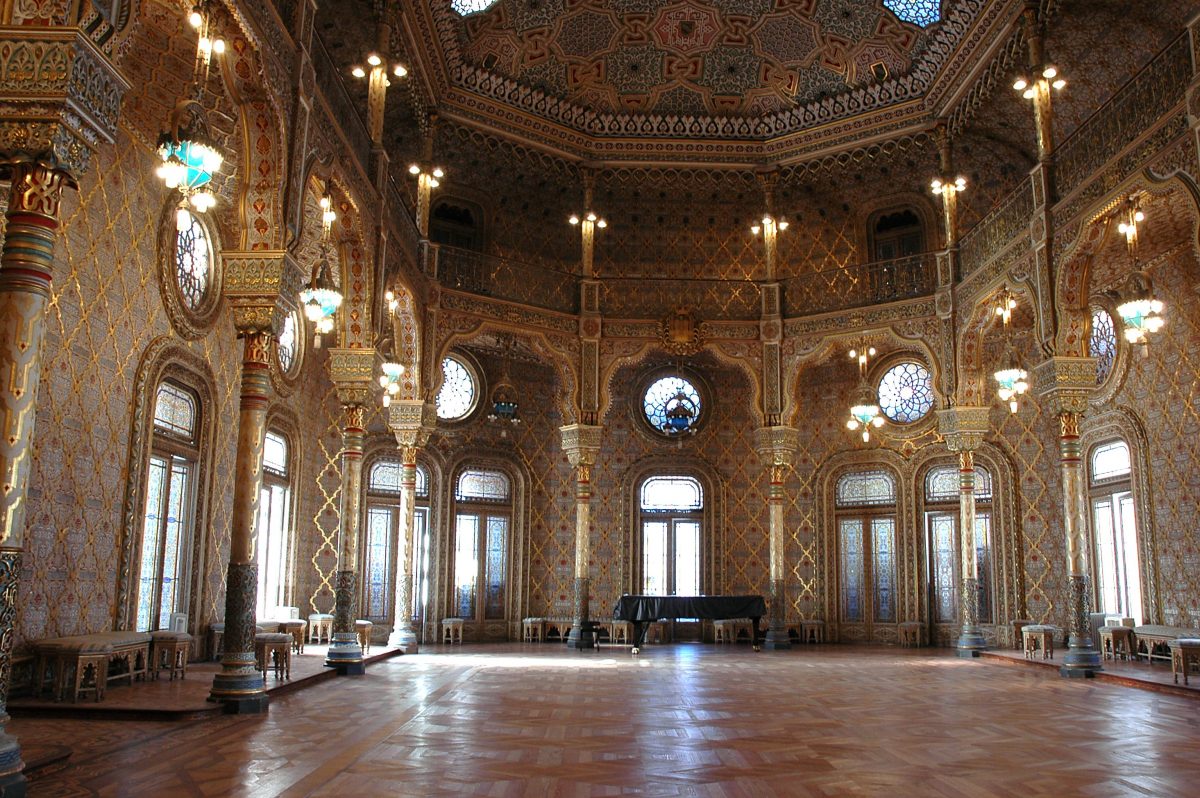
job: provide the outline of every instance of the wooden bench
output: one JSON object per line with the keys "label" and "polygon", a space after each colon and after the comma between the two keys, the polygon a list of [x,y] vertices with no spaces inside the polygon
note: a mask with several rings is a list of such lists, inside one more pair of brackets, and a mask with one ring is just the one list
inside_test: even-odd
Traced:
{"label": "wooden bench", "polygon": [[1136,641],[1135,657],[1139,658],[1145,656],[1150,663],[1156,659],[1166,661],[1171,661],[1171,653],[1168,646],[1170,641],[1182,638],[1200,638],[1200,630],[1162,625],[1144,625],[1133,628]]}
{"label": "wooden bench", "polygon": [[909,621],[898,624],[898,641],[901,646],[906,647],[921,647],[923,644],[925,624],[919,621]]}
{"label": "wooden bench", "polygon": [[1174,682],[1178,685],[1179,673],[1183,673],[1184,685],[1188,685],[1188,674],[1192,666],[1200,666],[1200,639],[1194,638],[1176,638],[1167,643],[1172,659],[1172,667]]}
{"label": "wooden bench", "polygon": [[95,700],[102,700],[107,682],[128,678],[131,687],[135,679],[144,681],[149,670],[151,637],[149,633],[130,631],[112,631],[35,641],[32,645],[36,658],[33,689],[36,697],[44,690],[48,670],[54,700],[61,701],[66,693],[68,674],[74,674],[71,696],[74,702],[82,693],[93,692]]}

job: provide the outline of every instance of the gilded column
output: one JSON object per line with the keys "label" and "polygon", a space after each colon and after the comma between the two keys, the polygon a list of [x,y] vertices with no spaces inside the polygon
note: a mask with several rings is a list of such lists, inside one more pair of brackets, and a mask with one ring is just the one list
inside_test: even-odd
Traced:
{"label": "gilded column", "polygon": [[420,450],[428,440],[436,414],[432,405],[416,400],[403,400],[392,404],[389,413],[389,423],[395,434],[402,464],[401,487],[402,494],[401,525],[395,559],[396,588],[395,601],[395,624],[387,645],[400,648],[406,654],[418,654],[418,642],[412,626],[413,608],[413,564],[417,457]]}
{"label": "gilded column", "polygon": [[359,531],[361,522],[362,463],[366,408],[371,399],[376,356],[374,348],[334,348],[330,350],[330,375],[344,412],[339,526],[338,567],[335,577],[335,604],[332,636],[325,663],[343,675],[360,675],[365,673],[365,663],[355,627],[359,593],[357,576]]}
{"label": "gilded column", "polygon": [[1046,360],[1035,369],[1034,378],[1040,394],[1048,399],[1049,409],[1056,414],[1059,424],[1059,444],[1063,491],[1063,518],[1067,557],[1069,630],[1069,647],[1059,671],[1063,677],[1089,678],[1102,669],[1099,652],[1094,648],[1090,620],[1092,591],[1087,552],[1087,499],[1083,472],[1080,436],[1080,422],[1088,407],[1088,397],[1095,387],[1095,359],[1088,357],[1059,357]]}
{"label": "gilded column", "polygon": [[959,499],[960,607],[961,629],[956,648],[960,657],[976,657],[988,646],[979,626],[980,586],[975,536],[976,520],[974,451],[979,448],[988,429],[989,407],[963,407],[937,411],[939,431],[951,451],[959,455]]}
{"label": "gilded column", "polygon": [[799,432],[795,428],[780,426],[768,426],[755,430],[755,447],[767,470],[770,479],[768,497],[769,519],[769,563],[770,595],[769,626],[764,643],[766,649],[785,650],[791,647],[786,625],[786,583],[784,502],[786,496],[784,486],[786,477],[799,444]]}
{"label": "gilded column", "polygon": [[243,345],[233,504],[231,512],[230,551],[226,581],[223,650],[220,672],[215,675],[208,700],[222,703],[228,713],[257,713],[267,710],[268,700],[261,674],[255,667],[254,645],[257,587],[256,536],[259,510],[266,417],[270,394],[270,370],[274,344],[285,316],[294,308],[302,276],[300,267],[288,253],[276,250],[224,252],[225,269],[225,293],[232,308],[234,324]]}
{"label": "gilded column", "polygon": [[592,630],[590,619],[590,575],[589,571],[590,553],[590,504],[592,496],[591,473],[600,449],[602,426],[575,424],[560,428],[563,448],[574,470],[576,523],[573,616],[573,621],[567,645],[572,648],[584,649],[593,647]]}
{"label": "gilded column", "polygon": [[27,496],[46,310],[49,301],[63,187],[72,187],[88,167],[93,149],[114,142],[121,101],[128,85],[97,47],[77,28],[5,28],[0,31],[0,48],[5,54],[5,102],[0,121],[0,179],[9,183],[4,243],[0,256],[0,491],[0,795],[24,796],[26,788],[19,742],[6,729],[18,583],[24,539]]}

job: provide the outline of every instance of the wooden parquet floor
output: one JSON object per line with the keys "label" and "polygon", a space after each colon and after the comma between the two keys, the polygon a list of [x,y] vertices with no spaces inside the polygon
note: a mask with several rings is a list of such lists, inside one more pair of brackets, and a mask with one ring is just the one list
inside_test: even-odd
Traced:
{"label": "wooden parquet floor", "polygon": [[268,716],[167,723],[20,718],[11,725],[21,739],[51,739],[74,750],[69,764],[30,783],[32,796],[562,796],[646,795],[721,798],[772,796],[1179,796],[1200,795],[1200,714],[1196,700],[1101,683],[1062,680],[1053,672],[968,661],[933,650],[824,646],[755,654],[746,647],[654,646],[635,659],[626,648],[577,653],[556,645],[440,647],[375,664],[365,679],[341,678],[276,699]]}

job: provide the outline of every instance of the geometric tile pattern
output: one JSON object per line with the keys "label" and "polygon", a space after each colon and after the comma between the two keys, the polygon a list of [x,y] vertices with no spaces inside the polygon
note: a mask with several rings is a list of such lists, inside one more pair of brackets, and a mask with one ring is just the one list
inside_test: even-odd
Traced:
{"label": "geometric tile pattern", "polygon": [[1200,776],[1200,733],[1194,724],[1195,699],[1114,685],[1065,681],[1049,670],[964,660],[930,650],[840,646],[754,654],[745,646],[651,646],[635,658],[623,647],[576,653],[555,645],[424,648],[425,653],[374,663],[363,680],[341,678],[273,699],[270,714],[174,723],[17,719],[11,727],[23,739],[53,739],[73,750],[67,764],[31,783],[33,795],[111,794],[294,796],[380,795],[427,796],[611,795],[639,793],[659,796],[1006,795],[1188,795]]}

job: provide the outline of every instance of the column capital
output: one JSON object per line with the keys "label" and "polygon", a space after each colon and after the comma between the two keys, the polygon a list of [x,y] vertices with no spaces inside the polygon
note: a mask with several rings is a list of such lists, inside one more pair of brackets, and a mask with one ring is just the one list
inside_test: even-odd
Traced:
{"label": "column capital", "polygon": [[945,441],[947,448],[954,452],[971,451],[979,447],[989,429],[989,407],[956,406],[936,412],[939,433]]}
{"label": "column capital", "polygon": [[283,250],[227,251],[221,253],[224,270],[224,292],[233,310],[234,324],[239,333],[268,332],[277,337],[281,330],[284,316],[297,308],[298,294],[304,278],[303,271],[291,253]]}
{"label": "column capital", "polygon": [[560,427],[562,447],[573,467],[594,465],[601,446],[601,438],[603,427],[596,425],[575,424]]}
{"label": "column capital", "polygon": [[369,404],[375,383],[376,350],[372,347],[335,347],[329,349],[329,364],[330,378],[335,387],[339,401],[344,405],[364,405]]}
{"label": "column capital", "polygon": [[6,79],[0,97],[5,109],[0,124],[0,177],[6,177],[11,164],[34,161],[67,173],[73,182],[87,170],[93,150],[115,141],[121,104],[130,84],[79,27],[7,27],[0,31],[0,66]]}
{"label": "column capital", "polygon": [[765,426],[754,430],[754,449],[767,467],[792,465],[795,453],[799,447],[799,430],[793,427],[781,426]]}
{"label": "column capital", "polygon": [[1096,359],[1091,357],[1053,356],[1035,366],[1032,375],[1038,397],[1048,400],[1048,409],[1055,414],[1072,413],[1082,414],[1087,411],[1089,397],[1094,393],[1096,386]]}
{"label": "column capital", "polygon": [[397,445],[402,448],[420,448],[425,445],[436,426],[436,409],[433,403],[416,400],[397,400],[390,405],[388,415],[388,423],[396,437]]}

